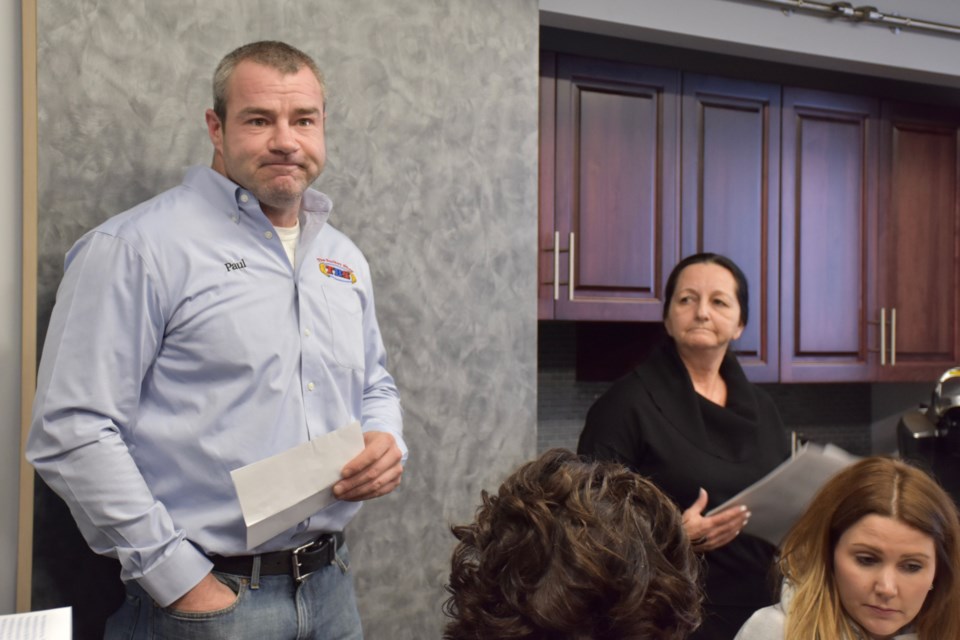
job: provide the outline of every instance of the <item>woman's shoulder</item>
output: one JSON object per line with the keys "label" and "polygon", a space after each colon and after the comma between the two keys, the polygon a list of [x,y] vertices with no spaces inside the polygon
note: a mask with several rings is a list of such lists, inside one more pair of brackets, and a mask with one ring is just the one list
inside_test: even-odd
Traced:
{"label": "woman's shoulder", "polygon": [[670,365],[669,359],[659,352],[655,352],[636,367],[615,381],[597,399],[590,408],[594,413],[607,415],[611,412],[618,414],[631,411],[645,414],[655,405],[677,401],[682,395],[682,378]]}
{"label": "woman's shoulder", "polygon": [[669,399],[668,394],[661,393],[655,379],[651,379],[650,363],[645,362],[616,381],[594,401],[587,412],[585,422],[578,443],[578,452],[602,459],[615,459],[636,468],[650,428],[659,423],[659,405]]}
{"label": "woman's shoulder", "polygon": [[592,403],[587,414],[587,423],[599,421],[606,422],[620,422],[630,415],[646,413],[650,402],[650,392],[645,386],[642,379],[634,371],[617,380]]}
{"label": "woman's shoulder", "polygon": [[783,637],[784,624],[785,618],[782,606],[778,604],[756,610],[741,628],[734,640],[778,640]]}
{"label": "woman's shoulder", "polygon": [[625,401],[634,401],[644,396],[637,394],[644,390],[655,392],[664,379],[671,379],[678,376],[671,370],[668,353],[664,353],[667,345],[658,345],[645,359],[619,378],[615,380],[599,398],[600,404],[613,403],[619,403]]}
{"label": "woman's shoulder", "polygon": [[[778,603],[755,611],[738,632],[733,640],[779,640],[783,638],[785,623],[785,616],[782,603]],[[918,640],[918,636],[912,632],[902,632],[891,639],[894,640]]]}

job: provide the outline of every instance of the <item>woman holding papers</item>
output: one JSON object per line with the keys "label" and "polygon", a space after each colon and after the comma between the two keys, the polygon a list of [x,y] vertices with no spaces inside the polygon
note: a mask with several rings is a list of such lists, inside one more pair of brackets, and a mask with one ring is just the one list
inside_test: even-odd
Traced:
{"label": "woman holding papers", "polygon": [[748,381],[728,345],[741,335],[748,318],[748,285],[742,272],[729,258],[704,252],[686,258],[677,265],[668,278],[665,291],[664,325],[669,338],[641,365],[617,383],[591,406],[577,451],[594,458],[618,461],[651,478],[683,511],[684,528],[698,552],[706,558],[704,626],[691,637],[700,640],[730,640],[754,610],[773,603],[774,584],[769,579],[774,547],[766,542],[740,532],[751,513],[736,505],[709,517],[704,514],[709,508],[720,505],[768,473],[789,456],[789,438],[770,396]]}
{"label": "woman holding papers", "polygon": [[821,490],[784,540],[778,565],[785,579],[780,603],[754,613],[735,640],[888,640],[933,640],[960,638],[960,531],[956,509],[950,497],[923,472],[899,461],[875,457],[860,461],[836,475]]}

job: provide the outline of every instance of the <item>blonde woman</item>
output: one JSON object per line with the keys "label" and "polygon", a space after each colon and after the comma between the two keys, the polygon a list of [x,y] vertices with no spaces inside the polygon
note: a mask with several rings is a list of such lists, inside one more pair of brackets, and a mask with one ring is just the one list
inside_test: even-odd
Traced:
{"label": "blonde woman", "polygon": [[960,529],[956,507],[950,497],[925,473],[902,462],[876,456],[862,460],[841,472],[826,484],[784,540],[778,565],[785,581],[780,603],[757,611],[742,628],[734,640],[935,640],[960,638]]}

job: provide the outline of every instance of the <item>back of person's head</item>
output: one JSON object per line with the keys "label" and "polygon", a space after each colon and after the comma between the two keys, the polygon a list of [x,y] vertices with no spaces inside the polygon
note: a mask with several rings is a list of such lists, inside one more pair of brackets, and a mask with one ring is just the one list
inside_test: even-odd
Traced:
{"label": "back of person's head", "polygon": [[683,531],[680,512],[655,485],[621,465],[607,462],[586,462],[567,450],[555,449],[520,467],[504,482],[496,495],[484,494],[473,524],[453,527],[453,533],[460,541],[454,552],[445,612],[451,617],[443,638],[450,640],[505,639],[654,639],[670,640],[684,638],[699,625],[701,593],[697,584],[698,562]]}
{"label": "back of person's head", "polygon": [[859,637],[856,624],[843,609],[834,575],[834,551],[842,535],[866,516],[875,515],[892,519],[929,536],[935,550],[935,572],[932,587],[913,623],[921,640],[936,640],[940,638],[960,638],[960,529],[956,506],[946,492],[924,472],[901,461],[883,457],[872,457],[860,461],[843,470],[826,483],[782,543],[779,567],[791,592],[787,615],[786,640],[829,640]]}

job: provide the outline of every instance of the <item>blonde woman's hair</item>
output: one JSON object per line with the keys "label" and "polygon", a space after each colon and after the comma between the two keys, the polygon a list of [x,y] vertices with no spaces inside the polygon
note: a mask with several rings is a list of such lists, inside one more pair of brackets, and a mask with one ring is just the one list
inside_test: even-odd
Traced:
{"label": "blonde woman's hair", "polygon": [[872,457],[860,461],[840,472],[824,486],[784,540],[778,564],[780,571],[793,592],[787,607],[785,640],[833,640],[858,637],[863,631],[843,610],[834,579],[834,550],[841,535],[862,518],[872,514],[891,518],[919,530],[932,538],[936,552],[935,574],[933,586],[914,622],[920,639],[960,638],[960,528],[955,502],[926,473],[901,461],[883,457]]}

